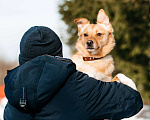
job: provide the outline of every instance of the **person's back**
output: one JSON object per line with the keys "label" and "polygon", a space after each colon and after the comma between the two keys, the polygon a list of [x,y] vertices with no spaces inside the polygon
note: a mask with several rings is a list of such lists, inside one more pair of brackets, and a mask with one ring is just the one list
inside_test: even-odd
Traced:
{"label": "person's back", "polygon": [[[4,120],[45,120],[87,120],[102,119],[106,118],[111,119],[120,119],[132,116],[138,112],[143,106],[141,97],[139,93],[131,88],[123,84],[115,82],[108,83],[100,81],[90,77],[83,73],[76,70],[76,66],[71,60],[60,57],[53,57],[58,54],[58,56],[62,55],[59,47],[55,47],[56,54],[52,56],[46,55],[33,55],[32,53],[33,58],[31,57],[23,58],[28,55],[28,48],[26,53],[20,55],[19,62],[20,60],[20,66],[8,72],[8,73],[5,79],[5,94],[8,99],[8,103],[5,108],[4,115]],[[34,31],[34,35],[39,35],[36,33],[42,29],[47,30],[47,28],[39,27],[33,27],[31,32]],[[41,46],[35,42],[33,46]],[[48,51],[45,50],[45,54],[49,54]],[[42,36],[41,32],[39,37]],[[31,43],[33,41],[29,39]],[[44,44],[40,42],[40,44]]]}

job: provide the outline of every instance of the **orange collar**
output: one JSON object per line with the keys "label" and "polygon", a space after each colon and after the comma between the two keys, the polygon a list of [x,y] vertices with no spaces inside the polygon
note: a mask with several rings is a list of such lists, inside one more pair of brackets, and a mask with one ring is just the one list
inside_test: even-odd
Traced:
{"label": "orange collar", "polygon": [[83,57],[83,60],[86,61],[91,61],[98,60],[104,58],[104,57],[97,58],[91,57]]}

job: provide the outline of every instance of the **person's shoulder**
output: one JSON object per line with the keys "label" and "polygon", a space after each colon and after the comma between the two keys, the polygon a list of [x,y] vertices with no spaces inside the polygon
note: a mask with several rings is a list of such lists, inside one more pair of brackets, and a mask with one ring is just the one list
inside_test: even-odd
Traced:
{"label": "person's shoulder", "polygon": [[65,58],[57,56],[46,55],[43,55],[39,56],[33,59],[32,61],[41,61],[45,62],[58,61],[70,62],[73,63],[71,59],[67,58]]}
{"label": "person's shoulder", "polygon": [[56,67],[56,66],[64,70],[71,71],[69,70],[73,71],[76,71],[76,67],[75,63],[71,62],[73,61],[67,58],[64,58],[57,56],[43,55],[41,56],[39,56],[30,61],[30,64],[36,64],[43,63],[47,66],[52,65]]}

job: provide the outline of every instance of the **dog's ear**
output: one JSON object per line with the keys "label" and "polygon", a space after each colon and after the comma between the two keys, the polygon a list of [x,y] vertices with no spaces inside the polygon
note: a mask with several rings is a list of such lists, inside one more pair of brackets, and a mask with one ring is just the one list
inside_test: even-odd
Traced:
{"label": "dog's ear", "polygon": [[74,23],[75,21],[78,27],[78,32],[80,32],[85,29],[86,25],[88,25],[90,22],[85,18],[78,18],[74,20]]}
{"label": "dog's ear", "polygon": [[97,23],[98,23],[104,26],[109,32],[113,32],[113,29],[109,21],[109,19],[104,10],[102,9],[100,9],[100,10],[97,17]]}

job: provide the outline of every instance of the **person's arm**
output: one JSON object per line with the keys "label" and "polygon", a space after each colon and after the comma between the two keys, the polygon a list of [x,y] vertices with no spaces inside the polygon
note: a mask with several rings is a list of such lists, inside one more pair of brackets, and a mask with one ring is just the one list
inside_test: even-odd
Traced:
{"label": "person's arm", "polygon": [[137,91],[137,89],[135,83],[129,78],[124,75],[125,74],[120,73],[115,76],[117,82],[123,83],[124,84],[132,88]]}
{"label": "person's arm", "polygon": [[84,74],[81,72],[78,71],[74,74],[76,74],[76,88],[79,95],[81,101],[85,104],[84,108],[86,112],[87,115],[89,115],[90,119],[120,119],[130,117],[134,115],[139,112],[142,108],[143,107],[143,103],[140,95],[139,92],[134,90],[130,87],[121,83],[115,82],[103,82],[90,77],[88,75]]}

